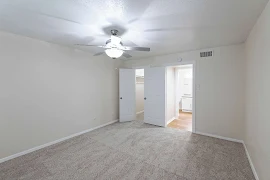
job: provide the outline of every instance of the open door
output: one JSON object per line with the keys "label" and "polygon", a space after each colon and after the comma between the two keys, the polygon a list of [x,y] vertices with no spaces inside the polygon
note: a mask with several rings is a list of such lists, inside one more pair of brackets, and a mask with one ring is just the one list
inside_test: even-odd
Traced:
{"label": "open door", "polygon": [[144,117],[144,122],[150,124],[164,127],[166,126],[165,107],[165,99],[166,101],[165,94],[166,93],[165,86],[166,80],[165,76],[166,68],[164,67],[157,67],[153,68],[146,68],[144,77],[145,83],[145,102],[144,106],[145,108],[144,113],[145,119]]}
{"label": "open door", "polygon": [[119,74],[119,96],[120,100],[119,105],[119,120],[120,122],[124,122],[131,121],[136,119],[136,101],[135,96],[136,98],[135,87],[136,80],[135,77],[135,69],[120,69]]}

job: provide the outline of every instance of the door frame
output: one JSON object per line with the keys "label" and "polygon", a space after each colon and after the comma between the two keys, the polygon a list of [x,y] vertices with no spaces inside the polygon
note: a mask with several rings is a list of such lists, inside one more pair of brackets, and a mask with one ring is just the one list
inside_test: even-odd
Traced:
{"label": "door frame", "polygon": [[[192,108],[192,133],[196,133],[196,89],[200,87],[197,87],[196,84],[196,61],[194,60],[182,61],[181,57],[178,61],[179,62],[165,63],[154,65],[144,65],[132,66],[132,69],[142,69],[154,67],[167,67],[183,65],[187,65],[192,64],[193,66],[193,87],[192,98],[193,96],[192,103],[193,107]],[[165,110],[167,113],[167,107],[165,104]],[[167,99],[167,95],[165,98]],[[166,119],[163,120],[166,121]]]}
{"label": "door frame", "polygon": [[[149,65],[145,65],[145,66],[136,66],[136,67],[133,67],[131,69],[135,69],[135,78],[136,78],[136,69],[144,69],[145,70],[147,68],[151,67]],[[136,114],[137,112],[136,112],[136,103],[138,102],[136,101],[136,89],[135,89],[135,113],[137,117],[137,114]],[[136,84],[135,84],[135,88],[136,88]],[[144,89],[144,93],[145,93],[145,89]],[[136,82],[135,82],[136,83]],[[145,97],[145,96],[144,96]],[[144,120],[143,121],[144,121]]]}
{"label": "door frame", "polygon": [[[197,90],[196,83],[196,61],[187,61],[185,62],[170,63],[166,63],[162,65],[166,67],[166,68],[169,67],[185,65],[193,65],[193,70],[192,68],[193,74],[193,80],[192,85],[193,85],[192,89],[193,87],[192,96],[192,133],[196,133],[196,88]],[[167,111],[167,106],[165,103],[166,113]],[[166,100],[167,99],[167,95],[165,95]]]}

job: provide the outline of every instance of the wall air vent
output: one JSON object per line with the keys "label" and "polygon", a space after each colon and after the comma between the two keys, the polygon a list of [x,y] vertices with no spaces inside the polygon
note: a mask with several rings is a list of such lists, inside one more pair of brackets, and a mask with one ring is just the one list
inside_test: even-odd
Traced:
{"label": "wall air vent", "polygon": [[208,57],[212,57],[213,55],[213,51],[209,51],[205,52],[200,52],[200,56],[201,58]]}

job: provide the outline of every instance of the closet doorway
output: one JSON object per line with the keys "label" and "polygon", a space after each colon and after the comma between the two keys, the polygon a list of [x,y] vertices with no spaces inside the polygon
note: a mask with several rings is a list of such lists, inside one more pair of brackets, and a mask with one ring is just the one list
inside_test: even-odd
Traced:
{"label": "closet doorway", "polygon": [[[177,86],[175,82],[175,76],[178,67],[168,67],[147,67],[143,69],[120,69],[119,74],[119,120],[120,122],[137,121],[142,121],[145,123],[153,125],[162,127],[166,127],[168,124],[173,123],[178,119],[179,115],[179,108],[178,106],[181,102],[182,111],[190,111],[188,113],[192,115],[192,130],[194,133],[195,125],[195,120],[193,112],[194,112],[194,108],[192,106],[194,99],[194,90],[190,91],[190,96],[186,97],[179,95],[179,91],[175,88]],[[181,98],[182,99],[177,98],[177,93]],[[192,86],[195,80],[193,77]],[[193,75],[194,73],[194,65],[193,67]],[[176,114],[176,108],[178,112]]]}
{"label": "closet doorway", "polygon": [[144,121],[144,97],[145,99],[144,92],[144,69],[136,69],[136,87],[135,85],[136,91],[136,120]]}
{"label": "closet doorway", "polygon": [[[165,120],[165,73],[166,67],[148,67],[143,70],[137,70],[137,78],[136,77],[136,69],[119,69],[119,122],[139,121],[143,121],[145,123],[157,126],[166,127]],[[140,90],[136,97],[136,84],[138,90]],[[137,104],[137,109],[135,108]]]}

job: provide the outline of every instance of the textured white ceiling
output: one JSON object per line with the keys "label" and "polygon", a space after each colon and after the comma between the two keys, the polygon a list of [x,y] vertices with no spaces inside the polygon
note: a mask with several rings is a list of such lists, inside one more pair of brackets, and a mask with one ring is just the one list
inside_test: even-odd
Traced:
{"label": "textured white ceiling", "polygon": [[[122,36],[124,45],[133,46],[145,46],[151,48],[151,52],[130,52],[134,59],[190,50],[234,44],[244,42],[260,14],[263,10],[268,0],[0,0],[0,29],[6,31],[63,45],[75,47],[74,44],[81,43],[103,45],[109,37],[109,31],[114,28],[118,29]],[[95,53],[103,50],[93,47],[82,49]]]}

